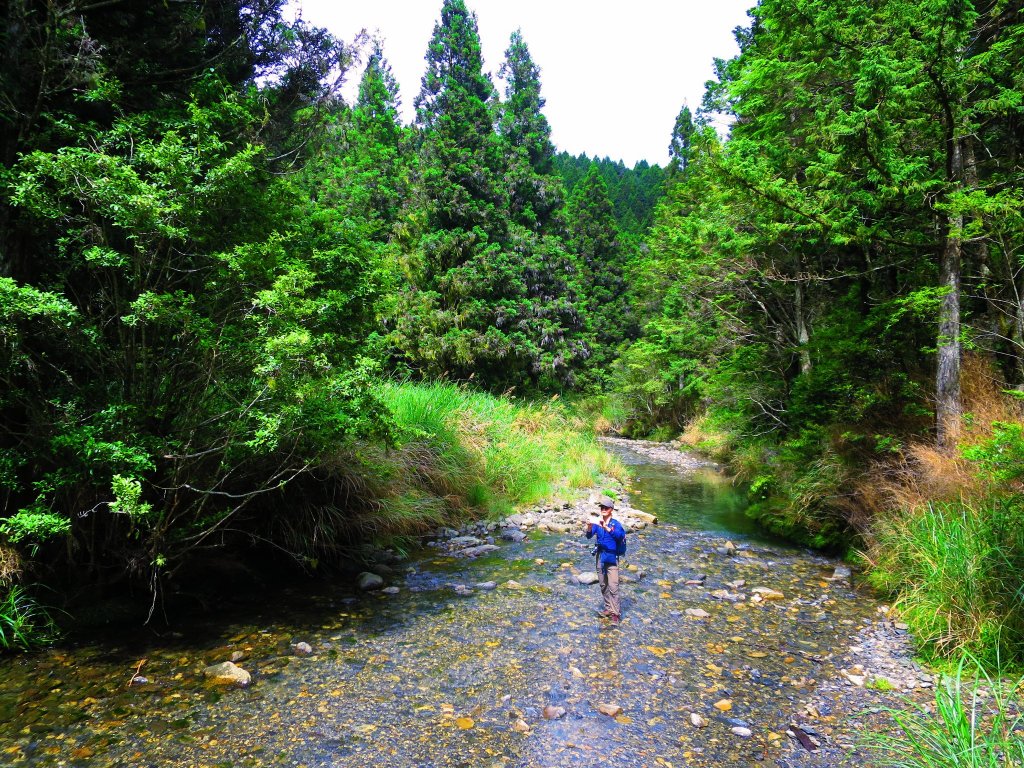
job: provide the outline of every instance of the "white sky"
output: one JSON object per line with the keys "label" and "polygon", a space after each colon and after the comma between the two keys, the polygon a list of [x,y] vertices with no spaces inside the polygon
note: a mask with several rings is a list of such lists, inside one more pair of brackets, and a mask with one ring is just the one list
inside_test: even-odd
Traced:
{"label": "white sky", "polygon": [[[622,3],[605,0],[467,0],[467,6],[477,13],[485,66],[503,97],[505,85],[496,79],[511,34],[518,26],[541,73],[542,94],[547,102],[544,111],[552,128],[552,139],[559,150],[624,160],[630,166],[640,159],[664,165],[674,120],[685,100],[694,112],[702,101],[705,81],[711,78],[713,57],[730,58],[739,52],[731,31],[738,26],[750,26],[746,13],[755,0],[628,0]],[[362,28],[383,38],[384,52],[401,87],[402,109],[407,123],[413,120],[413,103],[424,73],[426,48],[440,14],[442,0],[292,0],[306,21],[326,28],[340,38],[351,40]],[[350,87],[358,83],[361,65],[350,74]]]}

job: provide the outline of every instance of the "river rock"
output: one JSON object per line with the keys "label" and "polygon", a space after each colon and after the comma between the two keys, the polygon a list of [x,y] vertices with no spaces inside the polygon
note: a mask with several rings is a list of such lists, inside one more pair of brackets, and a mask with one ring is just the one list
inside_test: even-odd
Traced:
{"label": "river rock", "polygon": [[692,725],[698,728],[704,728],[708,726],[708,721],[699,714],[694,712],[690,713],[690,721]]}
{"label": "river rock", "polygon": [[451,539],[448,544],[451,549],[460,549],[477,546],[483,544],[483,540],[473,536],[460,536]]}
{"label": "river rock", "polygon": [[499,546],[488,544],[483,544],[462,550],[457,553],[458,556],[472,559],[493,551],[497,550]]}
{"label": "river rock", "polygon": [[761,600],[779,600],[784,599],[785,595],[781,592],[767,587],[755,587],[750,591],[760,596]]}
{"label": "river rock", "polygon": [[652,525],[657,524],[658,518],[654,515],[634,509],[630,509],[627,513],[629,517],[646,524]]}
{"label": "river rock", "polygon": [[686,615],[691,617],[701,619],[710,617],[710,614],[706,611],[702,609],[698,608],[690,608],[685,610]]}
{"label": "river rock", "polygon": [[530,725],[524,720],[518,717],[512,725],[512,729],[517,732],[524,734],[530,732]]}
{"label": "river rock", "polygon": [[487,581],[474,584],[474,588],[484,591],[489,591],[493,590],[497,587],[497,583],[493,581]]}
{"label": "river rock", "polygon": [[849,581],[852,576],[852,571],[848,566],[842,565],[837,565],[832,575],[828,580],[833,582],[842,581]]}
{"label": "river rock", "polygon": [[622,713],[622,707],[612,703],[605,703],[603,702],[598,705],[598,711],[601,713],[610,717],[615,717]]}
{"label": "river rock", "polygon": [[733,734],[740,737],[745,738],[749,738],[752,734],[752,730],[749,728],[741,726],[735,726],[730,729]]}
{"label": "river rock", "polygon": [[399,586],[390,586],[383,589],[382,592],[389,595],[395,595],[399,594],[400,590]]}
{"label": "river rock", "polygon": [[360,590],[367,591],[372,591],[381,589],[384,585],[384,581],[382,577],[374,573],[366,572],[361,572],[357,578],[357,585]]}
{"label": "river rock", "polygon": [[586,585],[591,585],[596,583],[599,581],[599,577],[597,573],[588,571],[589,572],[583,572],[576,575],[576,579],[579,584]]}
{"label": "river rock", "polygon": [[298,642],[292,645],[292,648],[295,653],[299,655],[309,655],[313,653],[313,649],[309,643],[302,641],[304,642]]}
{"label": "river rock", "polygon": [[552,705],[546,705],[542,712],[544,718],[550,720],[555,719],[559,719],[565,716],[566,711],[563,707]]}
{"label": "river rock", "polygon": [[245,687],[249,685],[251,681],[251,676],[249,672],[239,667],[232,662],[226,661],[204,668],[203,673],[208,682],[219,685],[236,685],[240,687]]}
{"label": "river rock", "polygon": [[501,531],[500,537],[504,540],[513,543],[518,543],[523,541],[528,537],[525,533],[517,528],[506,528]]}
{"label": "river rock", "polygon": [[236,663],[245,659],[247,655],[242,651],[236,650],[231,653],[229,659],[232,662]]}

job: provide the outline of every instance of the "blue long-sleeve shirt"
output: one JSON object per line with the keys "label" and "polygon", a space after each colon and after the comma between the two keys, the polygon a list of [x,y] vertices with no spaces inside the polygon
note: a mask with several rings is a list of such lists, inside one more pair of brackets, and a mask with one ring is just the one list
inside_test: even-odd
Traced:
{"label": "blue long-sleeve shirt", "polygon": [[589,524],[585,535],[589,539],[596,535],[600,564],[604,567],[617,565],[617,554],[618,544],[625,538],[626,532],[620,522],[612,518],[608,525],[610,530],[606,530],[598,524]]}

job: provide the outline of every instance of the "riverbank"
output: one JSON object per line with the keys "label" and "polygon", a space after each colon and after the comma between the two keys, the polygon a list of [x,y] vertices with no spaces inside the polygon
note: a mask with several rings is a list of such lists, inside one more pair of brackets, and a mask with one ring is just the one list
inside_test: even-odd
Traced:
{"label": "riverbank", "polygon": [[[912,665],[905,631],[888,619],[833,558],[744,536],[730,538],[685,527],[676,507],[664,507],[655,486],[641,478],[630,490],[659,520],[632,529],[623,590],[623,623],[614,630],[597,620],[597,587],[585,585],[594,562],[576,524],[588,511],[586,499],[534,506],[479,528],[440,531],[423,553],[401,561],[393,558],[381,588],[363,592],[349,585],[314,585],[266,600],[242,618],[180,627],[178,634],[148,641],[57,650],[0,665],[0,740],[10,745],[4,758],[13,765],[50,766],[81,764],[106,768],[144,759],[171,768],[202,764],[343,766],[372,765],[388,768],[476,766],[515,768],[590,766],[599,758],[621,766],[869,766],[859,747],[863,735],[887,726],[883,708],[927,694],[929,681]],[[250,675],[247,688],[214,686],[202,676],[207,666],[231,660]],[[724,492],[698,472],[687,475],[665,465],[649,465],[701,498]],[[466,536],[495,543],[482,552]]]}

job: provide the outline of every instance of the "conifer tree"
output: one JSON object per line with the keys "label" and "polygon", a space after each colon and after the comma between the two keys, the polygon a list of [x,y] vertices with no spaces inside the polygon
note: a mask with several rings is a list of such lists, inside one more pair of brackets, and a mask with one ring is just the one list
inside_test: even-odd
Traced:
{"label": "conifer tree", "polygon": [[554,147],[550,138],[550,126],[542,111],[546,101],[541,94],[540,71],[533,61],[519,30],[512,34],[509,47],[505,53],[506,59],[498,73],[506,80],[505,100],[500,109],[499,131],[506,144],[510,169],[509,183],[511,212],[523,225],[540,232],[547,232],[553,217],[562,204],[562,192],[553,168]]}
{"label": "conifer tree", "polygon": [[319,167],[314,171],[320,189],[311,190],[320,197],[334,198],[333,202],[353,219],[365,222],[372,239],[383,242],[392,238],[402,205],[409,193],[410,154],[411,144],[407,129],[400,124],[398,84],[384,55],[379,41],[375,41],[360,82],[357,99],[351,114],[337,116],[342,128],[335,131],[335,139],[342,144],[325,148],[325,162],[339,166],[333,173],[326,173]]}
{"label": "conifer tree", "polygon": [[587,328],[594,346],[594,354],[590,367],[602,367],[615,357],[616,348],[624,341],[636,336],[636,326],[627,297],[627,284],[624,276],[627,252],[623,244],[606,184],[596,162],[586,176],[574,189],[567,208],[567,215],[570,247],[580,260],[584,290],[588,300]]}
{"label": "conifer tree", "polygon": [[494,125],[495,88],[484,71],[476,19],[462,0],[445,0],[426,54],[427,67],[415,105],[421,134],[417,176],[422,233],[410,271],[410,284],[391,309],[391,343],[406,365],[423,375],[476,380],[495,390],[519,384],[533,354],[524,311],[527,295],[523,261],[509,246],[508,203],[504,182],[507,166]]}
{"label": "conifer tree", "polygon": [[689,165],[692,140],[692,136],[696,128],[689,106],[684,103],[676,119],[673,129],[669,146],[669,152],[670,162],[668,168],[669,175],[674,175],[678,173],[685,174]]}

